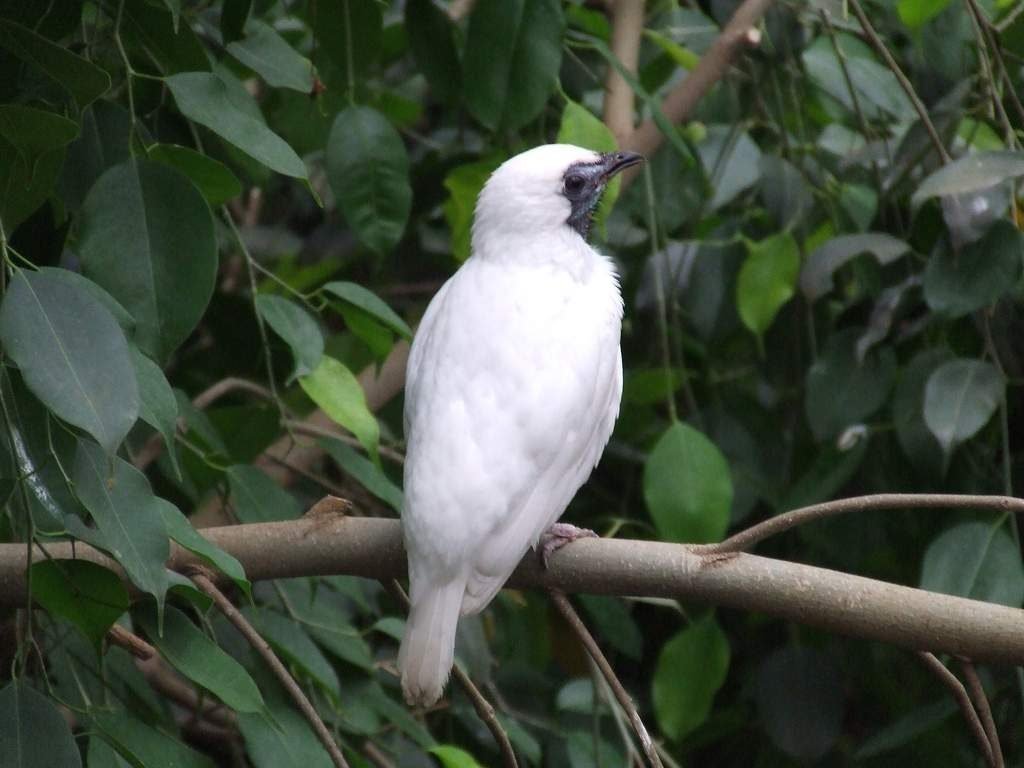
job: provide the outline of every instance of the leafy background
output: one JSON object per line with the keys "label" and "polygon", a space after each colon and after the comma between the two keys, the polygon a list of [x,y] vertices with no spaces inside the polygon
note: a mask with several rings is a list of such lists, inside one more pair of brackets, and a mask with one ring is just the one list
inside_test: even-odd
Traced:
{"label": "leafy background", "polygon": [[[467,257],[474,199],[490,171],[514,152],[555,139],[610,150],[616,141],[601,119],[605,76],[613,62],[609,17],[600,3],[518,0],[465,3],[288,0],[8,0],[0,3],[0,234],[3,267],[0,474],[4,541],[79,539],[110,553],[138,589],[132,598],[113,572],[88,562],[42,561],[30,569],[34,612],[8,610],[0,632],[0,753],[20,766],[325,766],[329,759],[265,667],[189,581],[163,567],[173,539],[233,578],[245,614],[294,672],[355,765],[495,765],[493,742],[459,689],[426,714],[402,706],[393,669],[403,610],[377,583],[339,576],[249,585],[238,563],[194,534],[193,523],[295,519],[328,490],[354,500],[356,514],[394,516],[401,503],[401,402],[371,412],[355,372],[383,361],[405,340],[438,285]],[[1012,493],[1021,482],[1024,367],[1021,209],[1024,25],[1020,2],[978,0],[983,28],[959,0],[868,2],[867,14],[927,108],[949,162],[943,162],[889,67],[838,2],[776,3],[753,46],[621,194],[608,193],[597,243],[618,261],[626,303],[623,411],[603,462],[566,517],[610,536],[710,542],[752,521],[831,497],[885,491]],[[663,600],[579,597],[585,615],[662,745],[666,765],[977,765],[981,761],[947,694],[909,653],[752,616]],[[494,702],[523,765],[619,766],[639,759],[610,695],[542,594],[505,592],[481,619],[462,622],[458,657]],[[1008,515],[898,512],[820,521],[761,545],[762,553],[1020,607],[1024,591],[1018,523]],[[647,5],[635,88],[640,119],[692,69],[737,5],[727,0],[694,5],[652,0]],[[148,685],[147,669],[105,638],[114,622],[148,638],[170,669],[233,712],[227,720],[197,720]],[[294,423],[318,406],[348,433],[320,436],[324,458],[286,487],[253,461],[279,437],[307,442]],[[1017,669],[982,670],[1010,765],[1022,761],[1024,678]]]}

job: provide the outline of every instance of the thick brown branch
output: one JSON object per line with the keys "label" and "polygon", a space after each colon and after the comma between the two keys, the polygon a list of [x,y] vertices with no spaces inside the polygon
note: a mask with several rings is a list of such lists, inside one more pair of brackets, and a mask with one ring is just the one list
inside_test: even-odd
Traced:
{"label": "thick brown branch", "polygon": [[619,704],[627,715],[650,765],[654,768],[662,768],[662,762],[655,745],[648,732],[631,697],[620,681],[595,640],[564,594],[556,590],[551,590],[549,594],[556,608],[575,633],[599,669],[611,688]]}
{"label": "thick brown branch", "polygon": [[[611,6],[611,19],[612,29],[611,50],[626,71],[635,74],[637,70],[644,23],[644,3],[639,0],[613,0]],[[633,131],[634,109],[634,92],[617,68],[610,66],[608,70],[603,108],[604,122],[614,135],[619,147],[625,146]]]}
{"label": "thick brown branch", "polygon": [[876,494],[825,502],[778,515],[742,531],[718,543],[693,547],[696,551],[702,553],[716,553],[745,551],[765,539],[806,523],[838,515],[875,510],[967,509],[974,510],[990,510],[994,512],[1024,514],[1024,499],[1004,496],[940,494]]}
{"label": "thick brown branch", "polygon": [[196,569],[189,574],[197,587],[211,598],[217,607],[245,638],[253,648],[264,660],[290,695],[311,726],[328,753],[336,768],[349,768],[347,761],[322,720],[307,697],[267,643],[205,573]]}
{"label": "thick brown branch", "polygon": [[[555,553],[545,571],[531,554],[527,556],[510,579],[509,586],[601,594],[670,597],[760,613],[846,635],[885,642],[904,648],[954,654],[981,662],[1024,664],[1024,610],[909,588],[821,568],[742,553],[708,554],[684,545],[647,541],[592,538],[579,540]],[[240,560],[252,580],[336,574],[348,574],[378,579],[400,578],[405,573],[405,557],[398,520],[335,516],[328,518],[312,516],[293,521],[223,527],[201,531],[207,538]],[[1,544],[0,549],[0,605],[20,605],[26,597],[24,544]],[[119,570],[109,558],[84,544],[53,543],[47,547],[51,557],[89,559]],[[175,546],[169,566],[180,571],[197,563],[195,556]],[[36,549],[36,559],[45,557]]]}
{"label": "thick brown branch", "polygon": [[[725,77],[732,63],[741,50],[758,40],[756,27],[773,0],[745,0],[737,10],[707,51],[703,55],[694,70],[667,95],[661,106],[662,112],[671,123],[675,124],[685,121],[700,100],[719,81]],[[652,119],[648,119],[635,130],[624,148],[649,156],[660,146],[665,137]]]}
{"label": "thick brown branch", "polygon": [[966,689],[959,679],[933,654],[926,652],[918,652],[918,656],[922,662],[949,691],[959,707],[969,730],[977,743],[988,765],[993,766],[993,756],[990,742],[976,710]]}

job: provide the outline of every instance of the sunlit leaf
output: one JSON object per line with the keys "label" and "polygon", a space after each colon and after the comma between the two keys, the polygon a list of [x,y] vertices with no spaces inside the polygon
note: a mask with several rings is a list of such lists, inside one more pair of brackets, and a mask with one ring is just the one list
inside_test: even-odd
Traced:
{"label": "sunlit leaf", "polygon": [[742,266],[737,280],[736,297],[738,312],[745,326],[756,335],[762,336],[771,325],[778,311],[793,295],[799,267],[799,254],[796,242],[789,233],[783,233],[758,242],[748,242],[749,255]]}
{"label": "sunlit leaf", "polygon": [[374,462],[378,463],[379,424],[367,406],[365,394],[358,380],[348,368],[335,359],[325,355],[314,372],[299,379],[300,384],[308,396],[335,422],[352,432],[370,455]]}

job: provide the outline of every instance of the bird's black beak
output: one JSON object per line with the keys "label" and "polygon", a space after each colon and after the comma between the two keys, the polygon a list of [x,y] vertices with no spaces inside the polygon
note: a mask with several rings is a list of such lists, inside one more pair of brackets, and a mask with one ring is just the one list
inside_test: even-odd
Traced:
{"label": "bird's black beak", "polygon": [[629,167],[639,164],[645,160],[644,156],[638,153],[629,151],[618,151],[603,154],[601,162],[603,166],[601,176],[603,181],[606,182],[623,170]]}

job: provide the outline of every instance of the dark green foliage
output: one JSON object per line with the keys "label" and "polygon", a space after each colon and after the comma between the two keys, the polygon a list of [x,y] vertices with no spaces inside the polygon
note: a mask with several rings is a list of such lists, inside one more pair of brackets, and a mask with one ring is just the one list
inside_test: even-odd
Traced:
{"label": "dark green foliage", "polygon": [[[392,352],[401,353],[435,289],[469,256],[474,200],[494,167],[520,150],[557,139],[608,152],[616,143],[603,115],[606,74],[620,70],[637,101],[632,123],[652,120],[664,138],[636,179],[610,188],[596,216],[595,244],[615,259],[623,285],[625,392],[615,436],[566,518],[604,534],[676,542],[717,541],[747,525],[813,502],[873,492],[1019,493],[1024,479],[1024,235],[1022,74],[1024,19],[1009,1],[986,3],[1007,70],[978,39],[966,4],[942,0],[866,4],[866,11],[923,102],[951,161],[945,164],[890,67],[849,19],[819,4],[775,4],[732,68],[679,127],[658,106],[694,69],[738,3],[646,2],[637,73],[622,70],[604,4],[561,0],[479,0],[459,19],[441,0],[109,0],[0,0],[0,537],[21,552],[67,539],[96,546],[114,562],[41,558],[29,571],[34,610],[0,614],[0,763],[24,768],[227,765],[312,768],[331,764],[313,731],[259,657],[188,580],[164,567],[176,547],[224,575],[244,613],[290,668],[356,767],[369,741],[395,766],[466,768],[501,764],[493,741],[459,687],[422,717],[404,707],[393,670],[404,608],[376,582],[350,577],[311,577],[250,584],[241,564],[198,533],[192,522],[288,524],[328,492],[346,496],[359,514],[395,516],[401,508],[402,403],[364,389]],[[946,690],[907,653],[749,614],[639,597],[580,596],[578,605],[666,755],[680,765],[973,765],[981,759]],[[623,766],[634,751],[603,681],[594,682],[577,641],[540,594],[504,591],[482,617],[462,622],[458,662],[490,694],[523,766]],[[930,511],[852,515],[813,523],[759,544],[760,553],[1020,608],[1024,589],[1019,527],[1004,514]],[[219,701],[237,744],[204,738],[107,637],[114,622],[146,638],[185,685]],[[1012,669],[981,668],[1009,766],[1024,761],[1024,688]],[[314,428],[294,426],[317,407]],[[327,434],[324,414],[347,431]]]}

